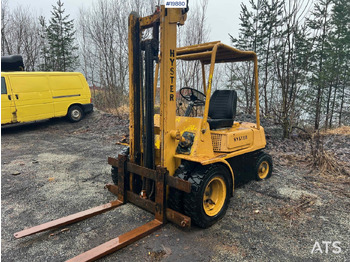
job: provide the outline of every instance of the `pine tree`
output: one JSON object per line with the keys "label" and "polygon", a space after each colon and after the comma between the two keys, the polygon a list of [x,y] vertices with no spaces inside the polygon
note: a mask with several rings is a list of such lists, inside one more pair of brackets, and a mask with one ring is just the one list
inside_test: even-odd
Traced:
{"label": "pine tree", "polygon": [[350,69],[349,71],[350,56],[350,2],[342,0],[333,0],[334,5],[332,9],[331,22],[333,29],[329,36],[330,53],[329,60],[331,65],[329,68],[331,78],[334,87],[329,89],[326,118],[325,125],[327,127],[332,127],[335,112],[338,112],[338,125],[341,126],[343,122],[343,117],[346,101],[347,94],[349,94],[350,88]]}
{"label": "pine tree", "polygon": [[[231,36],[231,40],[235,47],[245,50],[252,50],[257,53],[259,62],[259,85],[261,88],[260,102],[262,114],[266,116],[271,115],[271,108],[274,103],[272,96],[274,96],[272,81],[276,80],[273,77],[274,56],[276,39],[280,32],[277,31],[279,27],[283,24],[282,16],[284,4],[284,1],[271,0],[249,0],[250,7],[248,8],[245,4],[241,4],[240,25],[239,39],[236,39]],[[249,85],[243,84],[244,92],[248,99],[246,99],[247,112],[250,113],[254,110],[253,105],[255,100],[254,95],[254,85],[252,79],[247,80],[249,81],[244,81]],[[248,67],[248,71],[253,70]],[[233,69],[237,72],[237,67]]]}
{"label": "pine tree", "polygon": [[[297,108],[307,72],[309,57],[307,37],[308,34],[307,29],[303,24],[304,17],[302,1],[295,0],[250,0],[251,7],[249,9],[243,4],[240,18],[241,22],[240,34],[238,39],[231,38],[232,42],[239,48],[247,50],[252,50],[257,53],[259,62],[259,70],[260,104],[262,113],[266,116],[273,117],[276,122],[280,123],[283,129],[283,136],[286,138],[290,136],[293,126],[297,124],[302,111]],[[252,112],[251,108],[254,100],[254,90],[250,81],[241,82],[244,87],[245,95],[249,97],[247,105],[248,113]],[[236,67],[234,72],[239,72]],[[248,74],[241,74],[243,77]]]}
{"label": "pine tree", "polygon": [[[254,0],[250,0],[249,3],[252,8],[248,8],[244,3],[241,3],[240,23],[239,36],[238,38],[233,38],[231,35],[231,41],[234,47],[244,50],[254,51],[257,52],[257,49],[260,45],[261,41],[258,30],[259,20],[260,4],[256,5]],[[243,63],[245,64],[233,65],[230,67],[231,74],[228,81],[231,87],[233,87],[239,92],[243,92],[243,96],[245,104],[243,108],[246,113],[251,114],[254,112],[255,93],[254,82],[252,76],[253,65],[249,63]]]}
{"label": "pine tree", "polygon": [[43,71],[47,71],[48,69],[49,54],[48,49],[49,51],[47,32],[47,26],[46,22],[45,17],[41,16],[39,18],[39,23],[40,27],[39,31],[40,37],[40,48],[41,46],[40,53],[40,61],[39,70]]}
{"label": "pine tree", "polygon": [[65,10],[63,7],[64,3],[60,0],[57,1],[57,6],[53,6],[53,11],[51,11],[52,16],[46,29],[47,36],[48,48],[43,50],[44,61],[45,61],[43,70],[48,71],[74,71],[79,64],[77,52],[78,48],[75,43],[75,39],[74,20],[69,20],[69,15],[65,15]]}
{"label": "pine tree", "polygon": [[323,106],[325,98],[325,91],[327,84],[327,71],[326,62],[328,57],[329,49],[329,44],[326,43],[329,41],[329,32],[331,31],[330,14],[332,0],[321,0],[315,4],[312,18],[308,20],[308,25],[310,29],[314,30],[316,33],[312,40],[314,43],[314,47],[312,57],[313,62],[311,67],[312,75],[310,83],[315,92],[314,97],[315,97],[314,108],[314,129],[319,130],[322,113]]}

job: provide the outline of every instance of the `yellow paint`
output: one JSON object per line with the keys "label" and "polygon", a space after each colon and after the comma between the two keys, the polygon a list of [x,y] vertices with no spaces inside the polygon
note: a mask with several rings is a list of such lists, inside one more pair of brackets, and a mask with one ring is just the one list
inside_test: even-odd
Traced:
{"label": "yellow paint", "polygon": [[267,176],[269,172],[269,163],[267,161],[263,161],[259,166],[258,171],[258,175],[260,179],[265,179]]}
{"label": "yellow paint", "polygon": [[1,81],[1,87],[2,85],[1,91],[2,89],[1,96],[1,124],[12,123],[18,122],[17,121],[16,108],[14,103],[14,99],[10,98],[14,95],[12,95],[12,91],[9,84],[8,79],[2,76]]}
{"label": "yellow paint", "polygon": [[257,130],[255,127],[241,126],[236,122],[235,125],[231,128],[216,131],[214,130],[211,131],[211,136],[214,149],[215,152],[226,152],[228,153],[246,148],[260,146],[264,147],[266,143],[264,133],[264,129]]}
{"label": "yellow paint", "polygon": [[174,156],[178,142],[179,141],[171,137],[171,133],[173,130],[177,131],[176,124],[176,47],[177,27],[179,23],[183,23],[186,18],[181,9],[175,9],[171,8],[167,9],[162,4],[161,8],[160,23],[160,61],[161,59],[160,68],[160,117],[159,125],[160,135],[160,161],[161,165],[167,168],[170,175],[173,175],[180,163]]}
{"label": "yellow paint", "polygon": [[191,125],[187,127],[183,130],[185,131],[192,132],[196,132],[198,128],[194,125]]}
{"label": "yellow paint", "polygon": [[156,149],[160,149],[160,136],[159,135],[155,135],[155,147]]}
{"label": "yellow paint", "polygon": [[213,75],[210,75],[209,78],[208,82],[208,86],[211,86],[212,82]]}
{"label": "yellow paint", "polygon": [[12,72],[8,73],[2,72],[1,77],[5,80],[6,86],[6,94],[1,94],[2,108],[2,115],[1,124],[5,124],[17,122],[26,122],[33,121],[55,117],[61,117],[67,115],[69,107],[74,104],[83,105],[91,103],[91,95],[90,90],[84,76],[80,73],[54,72]]}
{"label": "yellow paint", "polygon": [[227,189],[224,180],[220,177],[213,177],[209,182],[206,187],[204,191],[203,200],[203,208],[205,212],[208,216],[214,216],[218,214],[221,210],[225,202],[226,197],[227,193]]}

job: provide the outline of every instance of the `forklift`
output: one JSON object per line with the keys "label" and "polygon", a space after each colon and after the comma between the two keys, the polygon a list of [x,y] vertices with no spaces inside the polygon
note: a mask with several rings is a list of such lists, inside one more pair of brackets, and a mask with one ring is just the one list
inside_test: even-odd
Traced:
{"label": "forklift", "polygon": [[[117,157],[109,157],[108,162],[112,167],[112,177],[114,184],[109,184],[105,187],[119,198],[115,201],[15,233],[16,239],[76,222],[120,206],[127,203],[131,203],[155,214],[155,218],[146,224],[79,255],[68,261],[93,261],[122,248],[150,234],[168,222],[174,223],[181,227],[191,227],[192,223],[203,228],[210,227],[224,216],[235,187],[235,177],[239,173],[244,176],[251,175],[258,180],[264,180],[271,176],[273,166],[271,157],[263,151],[266,145],[264,129],[260,126],[259,111],[257,55],[253,52],[239,50],[218,41],[183,47],[176,47],[177,27],[185,24],[188,8],[167,8],[162,4],[151,16],[141,17],[133,11],[129,17],[128,45],[129,51],[129,91],[130,113],[129,135],[130,139],[127,150]],[[233,90],[216,90],[212,94],[212,84],[215,64],[220,63],[245,62],[254,62],[254,76],[256,107],[256,123],[239,122],[235,121],[237,102],[237,93]],[[184,116],[176,116],[177,81],[176,68],[177,60],[190,61],[199,61],[202,67],[202,91],[189,87],[179,88],[179,95],[189,103]],[[193,107],[203,107],[203,117],[190,117]],[[155,95],[160,96],[160,114],[155,114]],[[146,30],[151,31],[152,39],[142,39]],[[159,95],[157,91],[158,74],[160,79]],[[206,78],[206,67],[209,67],[209,76]]]}

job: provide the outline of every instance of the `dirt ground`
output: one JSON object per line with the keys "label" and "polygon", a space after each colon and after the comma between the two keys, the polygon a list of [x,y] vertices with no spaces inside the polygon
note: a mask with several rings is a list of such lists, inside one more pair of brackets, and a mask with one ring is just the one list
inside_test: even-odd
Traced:
{"label": "dirt ground", "polygon": [[[1,261],[64,261],[122,234],[153,219],[152,215],[130,204],[75,224],[17,240],[13,237],[14,233],[26,228],[112,201],[116,197],[104,189],[104,184],[111,183],[110,167],[107,163],[107,157],[117,155],[124,147],[116,144],[128,131],[127,122],[111,115],[96,111],[80,122],[73,124],[63,119],[58,119],[1,129]],[[223,219],[205,231],[194,226],[189,230],[184,230],[172,224],[166,224],[162,229],[139,241],[99,261],[350,261],[350,176],[329,174],[318,175],[309,172],[307,157],[308,148],[306,144],[297,140],[278,141],[271,128],[267,151],[274,157],[274,174],[269,180],[258,182],[252,181],[236,188],[227,212]],[[350,135],[334,135],[334,140],[326,142],[339,150],[345,165],[349,165],[350,153]]]}

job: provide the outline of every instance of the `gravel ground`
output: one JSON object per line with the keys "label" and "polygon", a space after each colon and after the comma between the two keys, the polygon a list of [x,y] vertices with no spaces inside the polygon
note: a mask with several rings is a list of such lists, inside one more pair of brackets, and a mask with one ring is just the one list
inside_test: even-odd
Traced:
{"label": "gravel ground", "polygon": [[[96,111],[80,122],[73,124],[63,119],[57,119],[13,127],[2,127],[1,138],[1,261],[63,261],[92,248],[153,219],[152,215],[130,204],[75,224],[17,240],[13,237],[14,233],[26,228],[112,201],[116,197],[102,187],[107,183],[111,183],[110,174],[110,167],[107,163],[107,157],[115,155],[124,148],[116,144],[128,132],[127,121],[119,119],[111,115]],[[139,241],[99,261],[350,261],[350,189],[350,179],[348,175],[320,174],[311,173],[306,156],[308,149],[307,143],[297,140],[274,140],[274,135],[270,133],[267,151],[273,156],[275,168],[273,176],[269,180],[259,182],[251,181],[237,187],[226,214],[222,220],[205,230],[194,227],[188,230],[183,230],[172,224],[166,224],[162,229]],[[343,160],[348,161],[350,136],[335,136]],[[328,138],[327,145],[333,145]]]}

